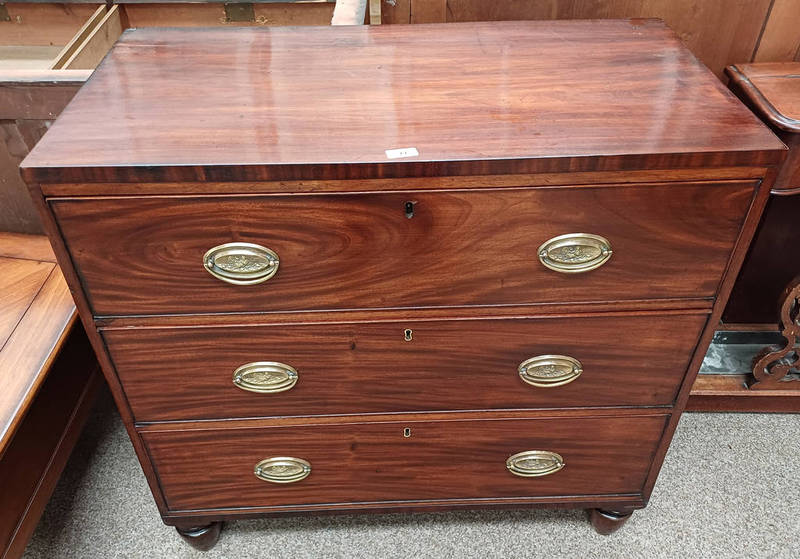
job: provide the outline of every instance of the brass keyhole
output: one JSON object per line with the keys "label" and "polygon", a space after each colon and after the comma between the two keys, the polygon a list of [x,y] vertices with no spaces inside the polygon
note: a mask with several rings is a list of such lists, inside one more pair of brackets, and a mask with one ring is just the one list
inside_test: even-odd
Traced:
{"label": "brass keyhole", "polygon": [[403,435],[406,439],[407,438],[411,437],[411,429],[410,427],[406,427],[403,431]]}
{"label": "brass keyhole", "polygon": [[412,341],[413,337],[413,331],[410,329],[405,329],[404,332],[404,337],[405,341]]}

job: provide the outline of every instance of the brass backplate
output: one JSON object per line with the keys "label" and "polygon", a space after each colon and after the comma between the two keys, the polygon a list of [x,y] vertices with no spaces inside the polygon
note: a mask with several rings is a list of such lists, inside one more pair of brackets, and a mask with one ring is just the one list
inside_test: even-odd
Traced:
{"label": "brass backplate", "polygon": [[255,18],[254,7],[252,3],[224,3],[224,9],[226,18],[226,22],[254,22]]}

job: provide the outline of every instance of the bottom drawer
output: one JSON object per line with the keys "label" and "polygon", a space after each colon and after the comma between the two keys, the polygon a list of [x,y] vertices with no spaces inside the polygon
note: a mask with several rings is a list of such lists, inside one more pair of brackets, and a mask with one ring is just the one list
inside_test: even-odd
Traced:
{"label": "bottom drawer", "polygon": [[[613,417],[564,417],[521,419],[461,419],[430,421],[402,421],[161,431],[142,432],[171,511],[364,502],[628,494],[640,494],[668,415]],[[522,474],[545,474],[527,477],[511,473],[506,460],[517,453],[535,450],[559,454],[564,464],[559,470],[555,456],[541,455],[520,459],[515,465]],[[276,481],[264,481],[255,475],[256,464],[275,457],[300,459],[262,464],[261,475]]]}

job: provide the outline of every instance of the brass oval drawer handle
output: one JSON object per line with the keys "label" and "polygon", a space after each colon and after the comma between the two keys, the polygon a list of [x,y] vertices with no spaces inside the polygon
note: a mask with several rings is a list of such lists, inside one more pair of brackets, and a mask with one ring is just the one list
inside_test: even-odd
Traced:
{"label": "brass oval drawer handle", "polygon": [[582,364],[577,359],[562,355],[540,355],[521,362],[518,368],[518,373],[523,381],[533,386],[540,387],[558,387],[572,382],[578,378],[583,372]]}
{"label": "brass oval drawer handle", "polygon": [[237,368],[233,374],[233,383],[239,388],[246,391],[260,393],[274,393],[281,392],[291,389],[296,383],[298,379],[298,371],[291,366],[278,362],[263,361],[248,363]]}
{"label": "brass oval drawer handle", "polygon": [[272,457],[263,460],[257,463],[254,468],[254,473],[256,477],[264,481],[275,483],[292,483],[300,481],[309,476],[311,472],[311,466],[309,462],[300,458],[288,457]]}
{"label": "brass oval drawer handle", "polygon": [[211,275],[227,283],[238,285],[251,285],[263,282],[271,278],[277,273],[279,265],[278,255],[270,249],[257,244],[241,242],[232,242],[214,247],[207,251],[203,258],[204,267]]}
{"label": "brass oval drawer handle", "polygon": [[612,257],[612,249],[609,241],[602,236],[585,233],[571,233],[552,238],[541,245],[538,250],[539,261],[547,268],[561,273],[581,273],[590,271],[598,268],[607,262]]}
{"label": "brass oval drawer handle", "polygon": [[506,464],[507,468],[512,474],[524,477],[539,477],[552,474],[562,469],[566,465],[562,456],[554,452],[538,450],[531,450],[518,453],[511,456],[507,459]]}

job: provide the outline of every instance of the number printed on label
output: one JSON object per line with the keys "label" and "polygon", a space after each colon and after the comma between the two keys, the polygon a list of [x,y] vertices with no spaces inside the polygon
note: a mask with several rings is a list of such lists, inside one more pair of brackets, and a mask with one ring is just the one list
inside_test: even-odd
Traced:
{"label": "number printed on label", "polygon": [[391,149],[385,150],[386,157],[390,159],[419,156],[418,150],[414,147],[405,148]]}

